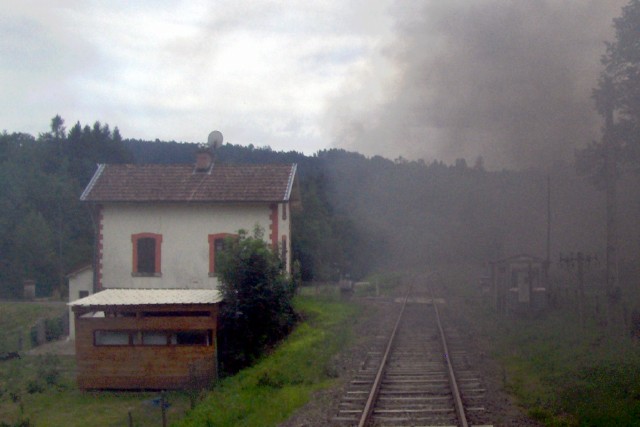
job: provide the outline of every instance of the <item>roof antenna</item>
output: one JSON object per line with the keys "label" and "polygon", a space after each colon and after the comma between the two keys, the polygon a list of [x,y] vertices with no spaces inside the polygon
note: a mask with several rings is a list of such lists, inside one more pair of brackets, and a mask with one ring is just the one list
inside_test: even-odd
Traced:
{"label": "roof antenna", "polygon": [[214,153],[222,144],[223,140],[223,136],[221,132],[217,130],[213,130],[215,131],[210,132],[208,136],[208,145]]}

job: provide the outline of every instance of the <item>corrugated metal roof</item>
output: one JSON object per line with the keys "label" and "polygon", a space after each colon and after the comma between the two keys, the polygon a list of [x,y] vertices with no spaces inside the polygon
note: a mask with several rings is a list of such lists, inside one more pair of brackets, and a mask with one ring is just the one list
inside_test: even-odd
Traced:
{"label": "corrugated metal roof", "polygon": [[123,164],[108,164],[99,166],[91,181],[82,194],[80,200],[96,202],[279,202],[288,201],[291,194],[291,188],[296,170],[296,164],[234,165],[216,164],[207,172],[194,172],[194,165],[169,165],[149,164],[143,165]]}
{"label": "corrugated metal roof", "polygon": [[212,304],[220,302],[222,299],[220,292],[216,290],[202,289],[107,289],[81,299],[68,303],[68,305],[73,306],[89,307],[96,306],[123,306],[146,305],[165,305],[188,304]]}

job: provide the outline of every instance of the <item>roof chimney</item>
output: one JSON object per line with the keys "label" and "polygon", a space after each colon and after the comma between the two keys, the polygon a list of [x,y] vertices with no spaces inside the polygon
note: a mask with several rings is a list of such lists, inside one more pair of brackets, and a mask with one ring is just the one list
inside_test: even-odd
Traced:
{"label": "roof chimney", "polygon": [[196,154],[196,159],[195,172],[208,172],[212,168],[216,149],[222,145],[223,140],[223,136],[221,132],[214,130],[208,136],[207,146],[199,148]]}
{"label": "roof chimney", "polygon": [[208,172],[213,165],[214,158],[212,153],[210,149],[206,148],[199,148],[196,154],[195,172]]}

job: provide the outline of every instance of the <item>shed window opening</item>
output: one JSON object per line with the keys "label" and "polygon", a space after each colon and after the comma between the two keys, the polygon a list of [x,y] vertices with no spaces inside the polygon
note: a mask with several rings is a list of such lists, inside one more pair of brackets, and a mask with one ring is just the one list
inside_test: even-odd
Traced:
{"label": "shed window opening", "polygon": [[213,330],[176,331],[159,331],[155,330],[147,331],[117,331],[99,330],[94,332],[94,342],[95,346],[211,346],[213,341]]}
{"label": "shed window opening", "polygon": [[94,341],[96,346],[127,346],[131,344],[131,333],[127,331],[95,331],[94,336]]}
{"label": "shed window opening", "polygon": [[211,331],[180,331],[172,334],[171,343],[175,345],[207,346],[211,345]]}
{"label": "shed window opening", "polygon": [[142,332],[142,345],[168,345],[168,336],[166,332],[148,331],[150,332]]}

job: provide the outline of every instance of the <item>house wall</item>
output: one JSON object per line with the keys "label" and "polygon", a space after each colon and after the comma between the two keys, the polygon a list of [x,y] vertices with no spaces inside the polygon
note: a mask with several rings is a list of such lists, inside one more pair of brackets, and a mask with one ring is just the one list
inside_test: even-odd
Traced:
{"label": "house wall", "polygon": [[[208,205],[200,204],[116,204],[103,206],[100,217],[101,249],[99,288],[156,288],[215,289],[218,283],[216,277],[209,277],[209,249],[208,234],[235,233],[241,228],[251,233],[257,223],[264,229],[266,242],[281,242],[284,235],[287,243],[287,267],[291,266],[290,253],[290,214],[287,203],[271,204]],[[133,244],[130,236],[139,233],[154,233],[162,235],[161,252],[161,275],[157,277],[138,277],[133,274]],[[288,211],[283,217],[283,208]]]}
{"label": "house wall", "polygon": [[[188,311],[208,311],[211,315],[193,317],[185,316],[145,317],[140,313],[145,307],[139,307],[137,315],[132,317],[80,317],[81,311],[76,314],[76,341],[77,381],[79,389],[175,389],[187,387],[193,379],[193,374],[197,373],[199,381],[206,383],[217,375],[217,346],[215,340],[217,325],[218,305],[214,305],[192,306],[187,309],[183,306],[168,306],[162,309],[154,308],[153,311],[183,312]],[[94,332],[99,331],[126,331],[134,333],[149,331],[191,331],[206,330],[212,331],[213,342],[209,345],[152,345],[96,346],[94,340]]]}
{"label": "house wall", "polygon": [[[69,277],[69,302],[71,302],[79,299],[81,291],[87,291],[87,296],[93,294],[93,269],[87,268]],[[71,307],[69,307],[69,339],[75,339],[75,327],[74,323],[75,321]]]}
{"label": "house wall", "polygon": [[[291,253],[291,225],[290,221],[291,215],[289,203],[281,203],[276,205],[272,205],[272,210],[277,209],[277,232],[277,244],[281,251],[282,250],[283,236],[286,243],[285,252],[286,269],[289,274],[291,271],[291,264],[292,260]],[[271,219],[269,230],[273,233],[274,222]],[[275,234],[271,234],[272,239],[271,243],[273,244],[274,242],[273,238]]]}

